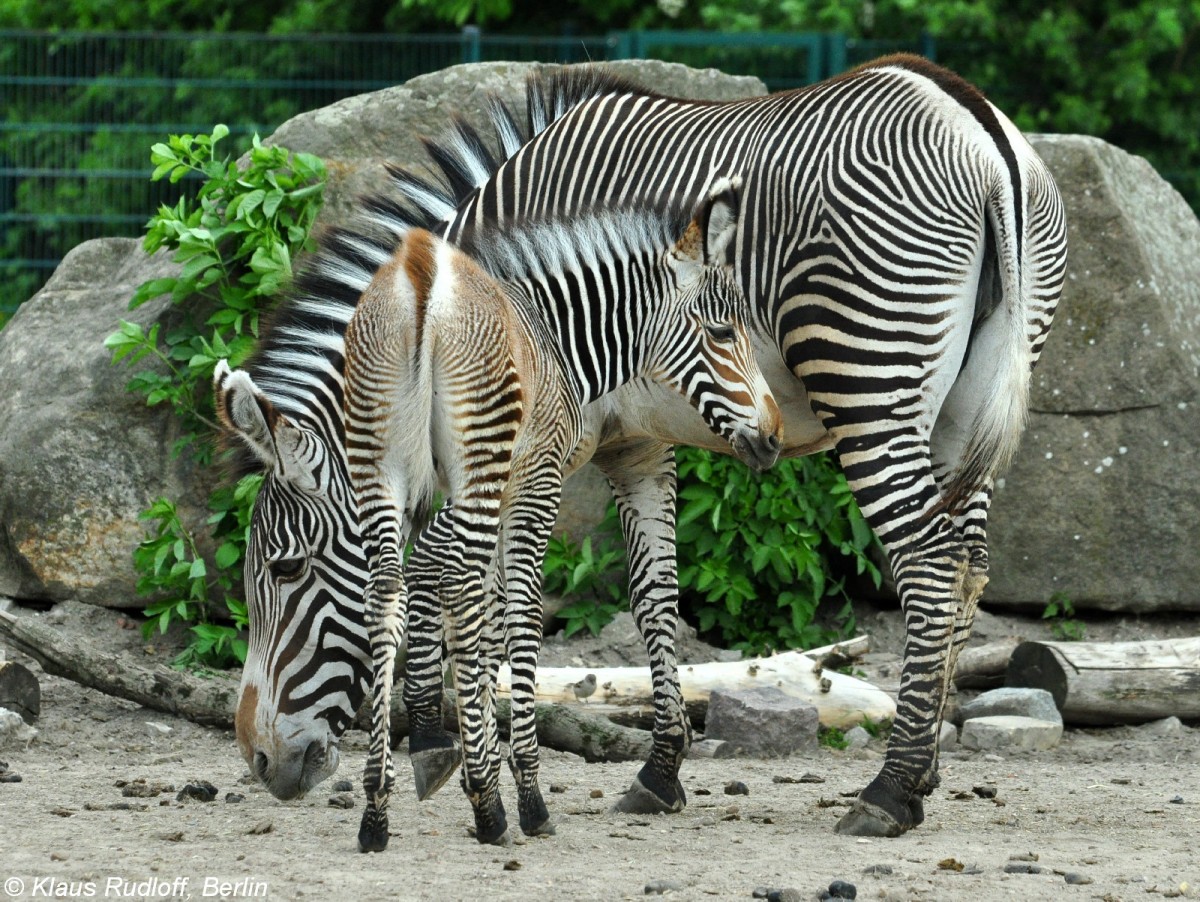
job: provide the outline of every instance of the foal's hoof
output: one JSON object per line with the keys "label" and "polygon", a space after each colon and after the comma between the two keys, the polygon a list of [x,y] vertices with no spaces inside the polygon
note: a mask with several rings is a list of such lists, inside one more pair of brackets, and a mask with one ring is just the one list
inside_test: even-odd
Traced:
{"label": "foal's hoof", "polygon": [[459,768],[461,761],[461,752],[459,746],[455,745],[451,747],[439,748],[432,748],[414,753],[410,757],[414,773],[414,780],[418,799],[423,802],[433,796]]}
{"label": "foal's hoof", "polygon": [[360,852],[381,852],[385,850],[388,844],[388,822],[386,814],[373,811],[368,807],[362,818],[358,835],[358,846]]}
{"label": "foal's hoof", "polygon": [[617,813],[634,814],[658,814],[679,813],[686,805],[686,794],[680,781],[675,780],[674,791],[671,798],[665,799],[652,791],[643,784],[639,776],[635,778],[629,790],[614,804],[612,811]]}
{"label": "foal's hoof", "polygon": [[911,825],[902,823],[878,806],[858,800],[848,813],[842,817],[835,828],[835,832],[845,835],[876,837],[896,837],[904,833]]}

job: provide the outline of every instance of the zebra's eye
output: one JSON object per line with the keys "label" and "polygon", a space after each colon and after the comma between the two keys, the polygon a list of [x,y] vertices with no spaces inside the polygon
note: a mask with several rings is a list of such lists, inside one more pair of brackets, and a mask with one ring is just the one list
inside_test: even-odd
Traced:
{"label": "zebra's eye", "polygon": [[726,323],[707,323],[704,327],[711,339],[719,343],[730,343],[734,341],[735,335],[735,330],[733,325]]}
{"label": "zebra's eye", "polygon": [[283,582],[294,580],[304,571],[306,560],[302,557],[292,557],[269,561],[267,566],[273,579]]}

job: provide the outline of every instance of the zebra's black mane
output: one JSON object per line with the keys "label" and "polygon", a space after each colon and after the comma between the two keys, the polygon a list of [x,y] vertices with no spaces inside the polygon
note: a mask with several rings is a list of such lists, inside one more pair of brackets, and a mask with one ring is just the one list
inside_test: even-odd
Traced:
{"label": "zebra's black mane", "polygon": [[[259,345],[244,365],[274,405],[309,426],[335,431],[335,439],[342,440],[340,416],[332,416],[341,408],[344,332],[367,282],[395,250],[403,233],[414,227],[439,233],[446,218],[526,142],[574,107],[590,98],[620,93],[648,94],[636,84],[594,65],[546,68],[528,76],[521,124],[511,108],[498,98],[491,98],[490,115],[498,137],[490,142],[460,116],[453,116],[449,133],[438,140],[422,140],[440,176],[428,179],[396,166],[387,167],[396,192],[361,199],[365,226],[327,228],[317,234],[317,251],[299,265],[291,287],[265,320]],[[239,441],[228,467],[235,478],[261,469],[258,462]],[[664,227],[675,228],[686,211],[676,207],[664,212]],[[477,238],[473,253],[485,253],[490,242]]]}

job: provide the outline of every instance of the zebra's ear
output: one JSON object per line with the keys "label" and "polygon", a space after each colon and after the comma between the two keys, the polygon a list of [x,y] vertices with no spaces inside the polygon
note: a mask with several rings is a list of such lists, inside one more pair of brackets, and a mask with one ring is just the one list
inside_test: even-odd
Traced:
{"label": "zebra's ear", "polygon": [[742,180],[740,176],[717,178],[710,186],[706,195],[697,206],[693,218],[699,227],[703,240],[703,257],[705,265],[724,258],[727,249],[737,231]]}
{"label": "zebra's ear", "polygon": [[[248,373],[243,370],[231,370],[224,359],[216,364],[213,379],[215,408],[224,427],[239,438],[265,467],[293,483],[302,491],[314,493],[320,488],[319,471],[323,469],[312,453],[314,441],[306,441],[306,436],[315,440],[308,431],[295,424],[273,404],[257,387]],[[303,453],[307,445],[310,453]]]}

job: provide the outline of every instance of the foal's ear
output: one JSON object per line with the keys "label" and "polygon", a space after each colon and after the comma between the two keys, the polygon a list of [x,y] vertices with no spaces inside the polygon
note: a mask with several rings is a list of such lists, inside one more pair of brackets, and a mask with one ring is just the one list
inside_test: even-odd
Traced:
{"label": "foal's ear", "polygon": [[692,217],[703,237],[703,260],[706,265],[722,259],[737,230],[740,207],[740,199],[742,180],[741,176],[719,177],[710,186],[706,195],[698,204]]}
{"label": "foal's ear", "polygon": [[312,493],[320,488],[324,446],[311,432],[294,423],[266,397],[245,370],[231,370],[224,359],[216,364],[213,379],[215,408],[224,427],[239,438],[265,467],[305,491]]}

